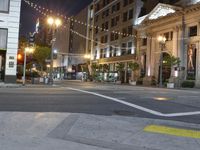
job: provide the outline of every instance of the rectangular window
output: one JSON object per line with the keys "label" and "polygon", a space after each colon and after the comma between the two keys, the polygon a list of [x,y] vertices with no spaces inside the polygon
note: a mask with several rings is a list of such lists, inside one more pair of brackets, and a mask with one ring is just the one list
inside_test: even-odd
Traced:
{"label": "rectangular window", "polygon": [[170,41],[173,40],[173,32],[171,31],[172,32],[168,32],[164,33],[164,37],[166,38],[166,41]]}
{"label": "rectangular window", "polygon": [[128,5],[128,0],[124,0],[123,3],[123,5],[124,7]]}
{"label": "rectangular window", "polygon": [[11,0],[0,0],[0,12],[9,12],[9,1]]}
{"label": "rectangular window", "polygon": [[104,39],[104,43],[107,43],[108,41],[108,35],[105,35]]}
{"label": "rectangular window", "polygon": [[118,50],[116,46],[115,47],[113,52],[113,56],[116,57],[117,56],[117,52]]}
{"label": "rectangular window", "polygon": [[116,5],[113,5],[112,8],[112,12],[113,14],[116,10]]}
{"label": "rectangular window", "polygon": [[122,43],[121,54],[121,55],[125,55],[126,53],[127,44],[126,43]]}
{"label": "rectangular window", "polygon": [[127,36],[127,28],[123,28],[122,31],[123,35],[122,36],[123,38]]}
{"label": "rectangular window", "polygon": [[197,26],[193,26],[189,28],[189,35],[190,37],[195,36],[197,36]]}
{"label": "rectangular window", "polygon": [[133,19],[133,9],[129,10],[129,14],[128,17],[129,21],[131,19]]}
{"label": "rectangular window", "polygon": [[115,18],[112,18],[111,23],[111,27],[114,27],[115,23]]}
{"label": "rectangular window", "polygon": [[98,16],[99,18],[98,14],[95,18],[95,22],[98,22]]}
{"label": "rectangular window", "polygon": [[110,41],[114,41],[114,33],[112,33],[111,32]]}
{"label": "rectangular window", "polygon": [[109,9],[105,11],[106,18],[108,16],[109,16]]}
{"label": "rectangular window", "polygon": [[129,4],[132,4],[134,1],[135,0],[129,0]]}
{"label": "rectangular window", "polygon": [[128,26],[128,34],[132,35],[133,28],[131,27],[133,26]]}
{"label": "rectangular window", "polygon": [[0,50],[6,50],[7,48],[7,42],[8,30],[6,29],[0,29]]}
{"label": "rectangular window", "polygon": [[121,2],[117,3],[117,11],[121,10],[120,9],[120,3]]}
{"label": "rectangular window", "polygon": [[102,31],[104,31],[105,27],[104,22],[102,25]]}
{"label": "rectangular window", "polygon": [[146,46],[147,44],[147,38],[143,38],[142,41],[142,46]]}
{"label": "rectangular window", "polygon": [[131,54],[132,50],[132,42],[128,42],[128,54]]}
{"label": "rectangular window", "polygon": [[129,12],[125,12],[124,14],[123,12],[123,22],[125,22],[129,19],[127,17],[128,13]]}
{"label": "rectangular window", "polygon": [[166,37],[166,41],[170,41],[168,40],[170,39],[169,32],[165,33],[164,34],[165,39]]}
{"label": "rectangular window", "polygon": [[101,39],[101,43],[104,43],[104,36],[102,36]]}
{"label": "rectangular window", "polygon": [[104,53],[104,49],[101,49],[100,52],[100,58],[104,58],[104,54],[102,53]]}
{"label": "rectangular window", "polygon": [[109,25],[108,21],[106,22],[105,23],[105,29],[107,30]]}

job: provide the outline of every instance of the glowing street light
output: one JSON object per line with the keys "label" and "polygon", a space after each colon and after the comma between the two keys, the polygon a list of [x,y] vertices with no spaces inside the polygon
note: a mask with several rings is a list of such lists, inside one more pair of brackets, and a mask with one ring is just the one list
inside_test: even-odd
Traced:
{"label": "glowing street light", "polygon": [[53,42],[55,42],[54,36],[56,28],[60,27],[62,25],[62,21],[58,18],[49,17],[48,19],[47,17],[47,20],[48,26],[49,24],[52,30],[52,43],[51,56],[50,71],[50,79],[49,83],[52,84],[53,84],[53,56],[55,52],[54,53],[53,46]]}
{"label": "glowing street light", "polygon": [[26,47],[24,51],[24,63],[23,76],[23,85],[25,85],[25,81],[26,77],[25,79],[26,73],[26,54],[29,53],[33,53],[35,49],[31,47]]}
{"label": "glowing street light", "polygon": [[92,57],[88,54],[85,54],[84,57],[86,59],[90,59]]}

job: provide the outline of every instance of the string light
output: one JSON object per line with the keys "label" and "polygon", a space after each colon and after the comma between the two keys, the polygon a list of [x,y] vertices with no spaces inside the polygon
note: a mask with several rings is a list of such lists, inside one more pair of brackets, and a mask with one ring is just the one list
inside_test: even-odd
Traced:
{"label": "string light", "polygon": [[[89,27],[101,30],[101,31],[110,32],[108,29],[102,28],[98,26],[91,25],[83,22],[76,19],[74,19],[70,17],[68,17],[59,13],[54,13],[58,15],[57,16],[61,17],[67,20],[70,20],[76,23]],[[40,13],[47,14],[44,16],[48,16],[47,13],[53,13],[53,11],[41,6],[34,3],[28,0],[24,0],[24,2],[34,9],[38,12]],[[119,32],[113,31],[111,32],[119,35],[123,35],[127,37],[131,37],[136,38],[138,37],[136,35]]]}

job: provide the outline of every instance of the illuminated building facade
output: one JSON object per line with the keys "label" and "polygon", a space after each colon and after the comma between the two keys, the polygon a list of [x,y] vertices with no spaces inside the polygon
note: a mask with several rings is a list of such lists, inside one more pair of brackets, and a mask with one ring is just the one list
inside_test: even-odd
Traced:
{"label": "illuminated building facade", "polygon": [[[200,33],[200,24],[199,20],[200,16],[200,5],[199,1],[195,0],[182,0],[174,5],[170,5],[159,3],[148,15],[138,18],[136,28],[138,32],[137,36],[139,37],[137,41],[137,48],[139,51],[138,57],[143,65],[143,67],[146,71],[145,73],[144,84],[149,85],[153,77],[157,81],[155,82],[159,83],[160,72],[160,68],[162,62],[163,69],[162,74],[164,82],[173,82],[180,84],[183,80],[190,80],[195,81],[197,87],[200,87],[200,73],[199,69],[200,61],[199,56],[200,58],[200,47],[199,43],[200,39],[199,37]],[[163,59],[161,63],[161,54],[163,55],[163,58],[166,58],[171,55],[177,58],[180,58],[180,65],[171,67],[164,67],[167,60]],[[165,37],[164,48],[158,40],[159,36]],[[171,81],[166,80],[170,78]]]}

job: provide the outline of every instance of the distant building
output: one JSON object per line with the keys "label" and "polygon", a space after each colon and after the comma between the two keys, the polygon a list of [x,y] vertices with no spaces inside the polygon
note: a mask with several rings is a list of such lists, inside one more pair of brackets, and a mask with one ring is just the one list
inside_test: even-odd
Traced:
{"label": "distant building", "polygon": [[47,18],[38,18],[36,22],[35,32],[34,33],[35,43],[39,45],[42,45],[51,46],[52,35],[52,31],[48,25],[47,22]]}
{"label": "distant building", "polygon": [[15,83],[16,81],[17,60],[18,43],[19,35],[19,24],[20,16],[21,0],[1,0],[0,3],[0,51],[0,82],[11,83]]}
{"label": "distant building", "polygon": [[[55,38],[56,40],[53,44],[53,49],[57,51],[57,57],[54,61],[54,69],[55,73],[58,78],[65,76],[65,78],[72,79],[76,79],[77,72],[81,72],[80,65],[86,63],[87,60],[83,57],[87,52],[86,46],[86,42],[87,26],[83,25],[82,22],[86,23],[87,21],[87,17],[88,11],[87,6],[86,8],[82,10],[76,15],[71,17],[67,22],[63,22],[63,26],[59,29],[57,31],[55,34]],[[75,34],[74,30],[75,31],[77,32]]]}

